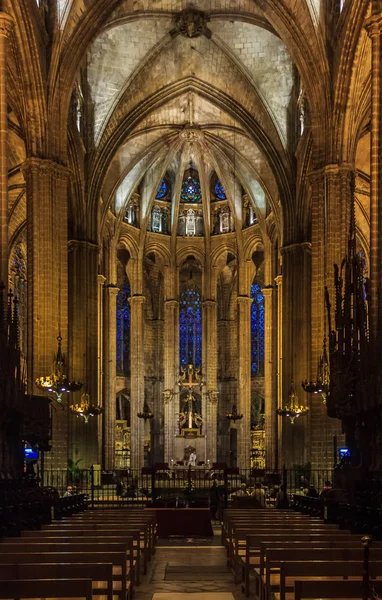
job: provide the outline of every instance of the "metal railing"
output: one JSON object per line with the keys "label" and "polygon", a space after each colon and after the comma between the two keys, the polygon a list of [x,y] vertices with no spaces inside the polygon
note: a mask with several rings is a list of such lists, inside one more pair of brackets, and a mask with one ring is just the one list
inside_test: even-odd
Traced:
{"label": "metal railing", "polygon": [[267,471],[250,469],[214,469],[181,467],[157,470],[146,469],[138,470],[128,469],[108,471],[99,471],[92,467],[88,469],[79,469],[74,472],[63,469],[44,470],[40,485],[54,487],[62,497],[70,486],[72,493],[81,493],[86,494],[91,505],[106,506],[130,503],[139,504],[155,503],[158,505],[175,506],[216,503],[216,499],[229,505],[230,501],[240,489],[240,494],[251,494],[259,482],[264,487],[268,504],[273,505],[280,484],[285,483],[290,496],[297,494],[319,494],[327,480],[332,481],[332,470],[313,470],[303,476],[300,470]]}

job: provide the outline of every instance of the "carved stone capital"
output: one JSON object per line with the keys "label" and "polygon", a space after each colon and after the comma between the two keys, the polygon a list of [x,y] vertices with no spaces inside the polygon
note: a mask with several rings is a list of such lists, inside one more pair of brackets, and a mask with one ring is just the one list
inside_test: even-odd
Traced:
{"label": "carved stone capital", "polygon": [[212,32],[207,27],[208,18],[205,13],[190,7],[185,9],[175,17],[175,31],[181,35],[188,38],[196,38],[204,35],[209,38],[212,36]]}
{"label": "carved stone capital", "polygon": [[26,179],[38,174],[45,173],[49,173],[53,177],[57,179],[66,179],[70,177],[71,173],[70,169],[51,160],[47,159],[43,159],[36,157],[32,157],[25,160],[22,166],[22,170],[23,174]]}
{"label": "carved stone capital", "polygon": [[309,242],[302,242],[300,243],[296,243],[287,245],[280,248],[280,254],[283,255],[288,254],[292,254],[300,251],[307,252],[311,253],[311,243]]}
{"label": "carved stone capital", "polygon": [[371,17],[367,19],[364,26],[370,38],[377,37],[375,36],[380,36],[382,31],[382,15],[378,14],[376,14],[371,16]]}
{"label": "carved stone capital", "polygon": [[10,37],[14,27],[14,21],[12,17],[8,14],[4,12],[0,11],[0,36],[9,37]]}

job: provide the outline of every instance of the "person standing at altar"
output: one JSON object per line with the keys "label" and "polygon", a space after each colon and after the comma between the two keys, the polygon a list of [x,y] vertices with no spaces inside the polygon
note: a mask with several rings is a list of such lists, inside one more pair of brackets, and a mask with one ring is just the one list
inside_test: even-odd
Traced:
{"label": "person standing at altar", "polygon": [[196,465],[196,453],[193,451],[192,450],[189,456],[188,466],[195,467]]}

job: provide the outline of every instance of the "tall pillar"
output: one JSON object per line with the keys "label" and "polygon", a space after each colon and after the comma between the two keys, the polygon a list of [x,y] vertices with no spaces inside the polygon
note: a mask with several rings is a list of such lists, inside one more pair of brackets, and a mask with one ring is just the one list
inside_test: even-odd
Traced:
{"label": "tall pillar", "polygon": [[109,284],[104,287],[104,324],[103,329],[105,333],[103,340],[103,405],[104,409],[103,420],[103,450],[102,463],[106,469],[113,469],[115,458],[115,442],[116,398],[116,301],[119,290],[115,285]]}
{"label": "tall pillar", "polygon": [[[62,348],[65,354],[68,342],[68,299],[67,194],[69,170],[50,160],[35,158],[28,158],[23,165],[23,171],[26,182],[27,200],[27,231],[28,265],[27,281],[28,297],[27,353],[28,369],[28,391],[38,393],[34,383],[36,377],[50,375],[57,348],[57,337],[60,332],[63,339]],[[46,459],[56,467],[67,467],[67,450],[68,412],[56,409],[53,413],[53,447]]]}
{"label": "tall pillar", "polygon": [[264,296],[264,393],[265,411],[266,459],[267,468],[275,468],[277,448],[276,428],[277,424],[276,420],[277,414],[277,395],[274,394],[274,386],[273,382],[274,366],[273,355],[274,357],[273,339],[274,325],[273,321],[274,311],[274,302],[275,290],[272,286],[261,289]]}
{"label": "tall pillar", "polygon": [[[310,333],[311,324],[310,315],[311,247],[310,243],[298,243],[281,248],[283,277],[282,287],[283,291],[282,301],[283,305],[282,350],[282,385],[283,405],[288,398],[292,381],[294,382],[295,391],[301,403],[306,403],[307,399],[301,387],[301,383],[310,371]],[[284,418],[283,427],[283,463],[290,468],[295,464],[302,464],[307,462],[307,446],[306,442],[308,421],[305,417],[298,418],[292,426],[288,418]]]}
{"label": "tall pillar", "polygon": [[[83,393],[88,393],[92,403],[97,404],[101,399],[98,387],[98,360],[99,352],[97,323],[98,319],[98,293],[99,289],[98,276],[99,246],[90,242],[71,240],[69,244],[69,338],[68,342],[70,375],[73,379],[82,380],[84,384],[81,390],[76,393],[76,403]],[[70,415],[69,422],[71,457],[81,458],[83,468],[87,467],[98,462],[98,430],[99,424],[98,417],[91,418],[85,428],[83,420]],[[74,400],[74,395],[69,400]]]}
{"label": "tall pillar", "polygon": [[379,2],[372,0],[372,16],[366,21],[366,29],[371,40],[372,57],[371,72],[371,173],[370,224],[370,293],[371,297],[369,306],[370,334],[375,342],[380,342],[382,334],[382,119],[381,115],[382,99],[382,16]]}
{"label": "tall pillar", "polygon": [[[282,283],[283,277],[280,275],[275,278],[277,289],[277,408],[282,408],[283,404],[283,370],[282,366],[283,362],[283,348],[282,344],[283,330],[283,296]],[[275,449],[275,469],[283,467],[282,461],[282,435],[283,429],[282,418],[275,413],[274,417],[277,442]]]}
{"label": "tall pillar", "polygon": [[[178,392],[177,381],[179,374],[179,302],[173,299],[165,300],[164,313],[164,390]],[[175,459],[175,435],[177,434],[176,421],[176,413],[179,412],[179,394],[171,395],[171,392],[166,392],[164,396],[164,460],[169,463],[171,459]]]}
{"label": "tall pillar", "polygon": [[240,422],[239,438],[238,443],[238,466],[241,468],[250,468],[251,444],[251,363],[250,359],[251,353],[250,319],[252,300],[249,296],[237,296],[238,324],[238,362],[239,366],[238,379],[238,400],[237,404],[238,412],[243,414],[243,418]]}
{"label": "tall pillar", "polygon": [[8,256],[9,252],[8,243],[8,160],[7,131],[8,127],[7,92],[7,74],[6,70],[7,56],[7,40],[11,34],[13,27],[13,20],[10,15],[4,12],[0,12],[0,282],[3,282],[5,286],[8,286]]}
{"label": "tall pillar", "polygon": [[133,469],[141,469],[144,465],[144,420],[137,417],[137,413],[143,410],[145,398],[144,391],[144,338],[143,334],[144,320],[144,306],[145,298],[142,294],[130,297],[131,315],[131,401],[131,465]]}
{"label": "tall pillar", "polygon": [[[98,340],[97,344],[98,346],[97,369],[98,376],[97,379],[97,396],[99,404],[104,407],[103,387],[104,367],[103,359],[104,345],[104,287],[106,279],[103,275],[99,274],[97,276],[97,324]],[[99,416],[97,447],[98,445],[97,460],[98,463],[102,462],[104,418],[104,414]]]}
{"label": "tall pillar", "polygon": [[217,385],[217,308],[217,304],[215,300],[205,300],[203,303],[203,325],[205,356],[204,365],[205,363],[206,400],[206,426],[204,432],[207,437],[206,442],[206,455],[205,460],[210,460],[211,463],[216,462],[217,458],[217,418],[218,406]]}

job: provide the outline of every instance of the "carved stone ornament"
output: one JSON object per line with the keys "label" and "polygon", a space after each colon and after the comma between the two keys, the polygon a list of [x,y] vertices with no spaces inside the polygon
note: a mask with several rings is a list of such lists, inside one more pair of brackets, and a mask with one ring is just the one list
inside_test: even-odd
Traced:
{"label": "carved stone ornament", "polygon": [[209,38],[213,35],[207,26],[208,19],[204,13],[192,8],[187,8],[178,15],[175,20],[176,31],[183,36],[189,38],[196,38],[204,35]]}
{"label": "carved stone ornament", "polygon": [[179,134],[179,136],[182,141],[191,142],[201,141],[204,137],[203,133],[198,127],[187,125]]}
{"label": "carved stone ornament", "polygon": [[218,398],[219,392],[215,391],[217,390],[208,390],[206,394],[208,398],[209,401],[213,404],[217,404],[218,402]]}
{"label": "carved stone ornament", "polygon": [[162,392],[164,400],[164,404],[169,404],[173,398],[175,394],[175,391],[171,389],[167,389]]}

